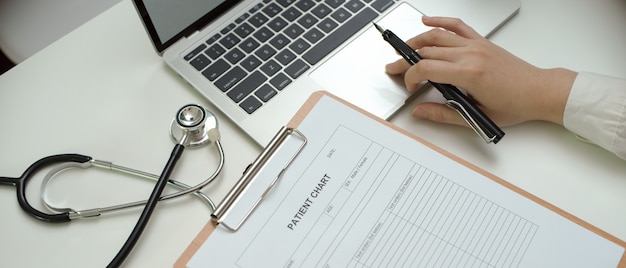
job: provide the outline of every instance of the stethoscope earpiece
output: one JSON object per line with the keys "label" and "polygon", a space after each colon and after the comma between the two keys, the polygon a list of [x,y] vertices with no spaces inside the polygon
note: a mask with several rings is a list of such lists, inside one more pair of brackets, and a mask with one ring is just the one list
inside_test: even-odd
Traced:
{"label": "stethoscope earpiece", "polygon": [[170,134],[175,141],[186,147],[197,147],[213,141],[209,134],[210,130],[217,128],[217,119],[213,114],[201,106],[194,104],[188,104],[179,109],[175,118],[171,123]]}

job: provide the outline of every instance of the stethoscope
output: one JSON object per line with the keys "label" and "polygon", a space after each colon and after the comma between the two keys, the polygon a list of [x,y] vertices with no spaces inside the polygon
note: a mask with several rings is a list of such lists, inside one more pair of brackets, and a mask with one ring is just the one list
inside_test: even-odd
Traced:
{"label": "stethoscope", "polygon": [[[62,154],[45,157],[31,164],[21,176],[16,178],[0,177],[0,184],[14,185],[16,189],[18,202],[23,211],[40,220],[48,222],[67,222],[73,219],[99,216],[104,213],[145,205],[138,222],[125,243],[108,267],[117,267],[121,265],[138,240],[150,217],[158,201],[171,199],[192,193],[208,205],[212,210],[216,207],[209,197],[199,191],[214,180],[220,172],[224,164],[224,153],[220,140],[216,117],[211,112],[198,105],[190,104],[180,108],[170,126],[170,134],[176,143],[160,176],[116,165],[109,162],[94,159],[88,156],[77,154]],[[45,190],[48,182],[62,171],[71,168],[89,168],[91,167],[102,168],[156,181],[155,187],[147,200],[132,202],[108,207],[83,210],[76,210],[69,208],[58,208],[50,204],[45,198]],[[218,166],[211,176],[194,187],[169,178],[178,160],[186,147],[197,147],[211,143],[215,143],[219,156],[219,162]],[[31,206],[26,197],[26,186],[28,181],[37,172],[54,164],[42,182],[41,195],[46,207],[56,213],[46,213]],[[179,188],[179,191],[168,195],[160,196],[167,184]]]}

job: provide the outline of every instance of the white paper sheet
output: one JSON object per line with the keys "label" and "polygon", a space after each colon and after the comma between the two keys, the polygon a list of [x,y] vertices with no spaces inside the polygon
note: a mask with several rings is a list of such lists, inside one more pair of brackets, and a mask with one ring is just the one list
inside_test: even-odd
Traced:
{"label": "white paper sheet", "polygon": [[[188,263],[188,267],[616,267],[625,249],[462,165],[328,97],[323,97],[298,128],[308,139],[308,144],[281,179],[238,232],[231,232],[219,226]],[[271,163],[280,167],[285,163]],[[291,149],[284,154],[293,154]]]}

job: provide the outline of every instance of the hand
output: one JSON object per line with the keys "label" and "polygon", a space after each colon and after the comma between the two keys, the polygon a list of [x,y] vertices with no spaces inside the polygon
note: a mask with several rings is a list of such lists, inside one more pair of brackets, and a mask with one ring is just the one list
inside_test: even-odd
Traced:
{"label": "hand", "polygon": [[[386,65],[386,71],[393,75],[405,74],[404,80],[409,91],[415,90],[419,83],[426,80],[435,82],[452,84],[467,91],[468,96],[476,101],[480,109],[484,112],[497,124],[501,126],[513,125],[532,120],[544,120],[562,125],[563,111],[573,82],[577,73],[563,69],[540,69],[520,59],[484,38],[459,19],[435,17],[423,17],[422,21],[426,26],[437,27],[407,41],[408,45],[417,50],[423,60],[412,66],[402,59]],[[466,122],[452,109],[441,103],[426,103],[418,103],[412,112],[415,117],[446,123],[467,126]]]}

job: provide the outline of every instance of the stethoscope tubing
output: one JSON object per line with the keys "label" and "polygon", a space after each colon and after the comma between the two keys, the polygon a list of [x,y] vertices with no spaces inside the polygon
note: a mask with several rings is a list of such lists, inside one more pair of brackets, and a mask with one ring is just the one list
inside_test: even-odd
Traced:
{"label": "stethoscope tubing", "polygon": [[112,260],[107,267],[119,267],[130,253],[139,239],[158,203],[162,192],[166,186],[170,176],[174,169],[176,164],[183,152],[185,148],[182,144],[176,144],[151,194],[138,220],[129,237],[113,259]]}
{"label": "stethoscope tubing", "polygon": [[[92,157],[79,154],[59,154],[45,157],[36,161],[28,167],[20,177],[0,177],[0,184],[15,186],[18,203],[23,211],[37,219],[47,222],[56,223],[67,222],[74,219],[94,217],[106,213],[145,205],[149,200],[144,200],[106,207],[81,210],[76,210],[69,208],[58,208],[51,205],[45,199],[46,182],[55,174],[61,170],[71,166],[77,166],[86,167],[90,165],[154,180],[159,179],[156,175],[141,171],[116,165],[109,162],[93,159]],[[225,159],[223,147],[218,139],[214,142],[219,154],[219,159],[218,166],[215,170],[207,179],[193,187],[178,181],[173,180],[169,180],[168,183],[182,190],[180,191],[162,196],[158,201],[163,201],[176,198],[191,193],[201,198],[204,202],[208,204],[212,211],[215,209],[215,203],[200,190],[212,182],[223,169]],[[43,181],[41,191],[41,195],[47,208],[58,213],[52,214],[41,211],[33,207],[28,201],[26,197],[26,186],[29,180],[35,173],[44,168],[56,164],[60,165],[58,169],[53,169]]]}
{"label": "stethoscope tubing", "polygon": [[84,163],[93,159],[91,157],[78,154],[61,154],[57,155],[53,155],[42,158],[30,165],[19,178],[0,177],[0,184],[5,184],[14,185],[16,188],[18,203],[22,209],[30,215],[40,220],[53,223],[57,223],[70,221],[69,213],[48,214],[36,209],[30,205],[26,197],[26,186],[29,179],[38,171],[46,167],[54,164],[71,162],[80,163]]}
{"label": "stethoscope tubing", "polygon": [[[86,218],[99,216],[102,214],[145,205],[149,200],[143,200],[105,207],[80,210],[76,210],[69,208],[59,208],[51,205],[44,196],[48,181],[59,172],[69,167],[79,167],[86,168],[93,166],[153,180],[158,180],[158,176],[153,174],[121,166],[115,165],[109,162],[98,160],[92,160],[81,164],[75,163],[68,163],[59,166],[49,172],[43,180],[40,194],[43,201],[47,208],[54,211],[67,213],[70,219]],[[168,183],[180,189],[180,191],[159,197],[159,201],[163,201],[180,197],[187,194],[191,193],[199,197],[203,201],[208,204],[212,211],[216,208],[215,203],[205,194],[199,191],[209,184],[216,178],[223,168],[225,159],[223,148],[220,141],[216,139],[215,145],[219,155],[219,159],[218,166],[212,174],[205,180],[194,186],[190,186],[181,182],[169,179]]]}

